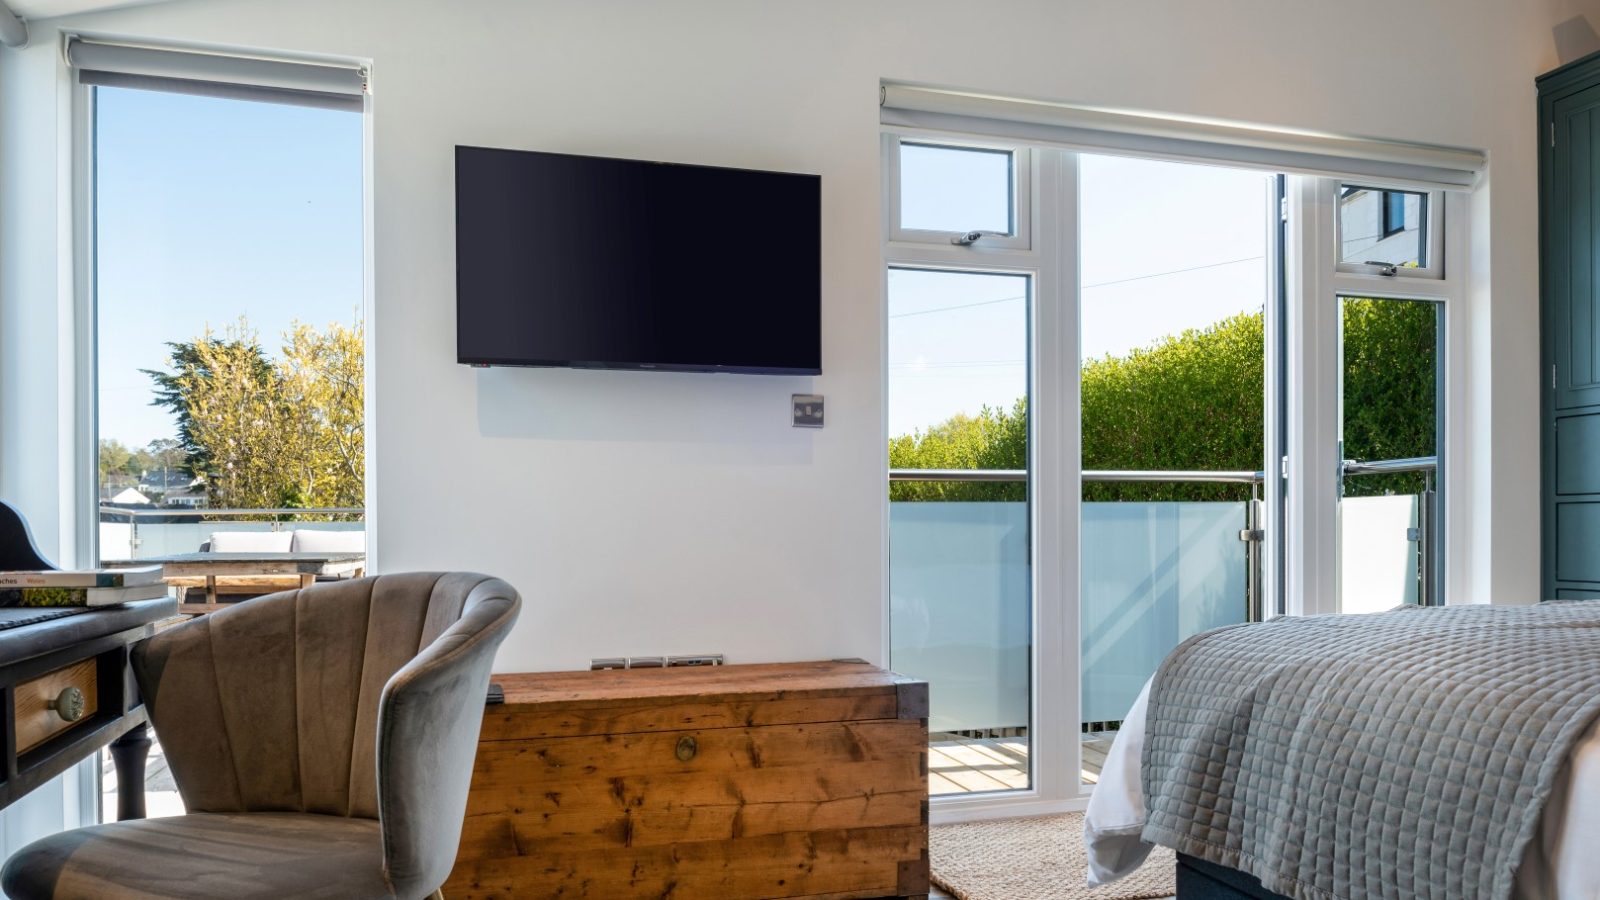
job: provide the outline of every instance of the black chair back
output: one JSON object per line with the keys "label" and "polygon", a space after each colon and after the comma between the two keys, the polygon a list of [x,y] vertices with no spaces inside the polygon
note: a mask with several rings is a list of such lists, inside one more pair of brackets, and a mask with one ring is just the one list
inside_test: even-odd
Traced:
{"label": "black chair back", "polygon": [[11,570],[52,570],[57,568],[43,557],[34,543],[26,521],[16,509],[0,499],[0,571]]}

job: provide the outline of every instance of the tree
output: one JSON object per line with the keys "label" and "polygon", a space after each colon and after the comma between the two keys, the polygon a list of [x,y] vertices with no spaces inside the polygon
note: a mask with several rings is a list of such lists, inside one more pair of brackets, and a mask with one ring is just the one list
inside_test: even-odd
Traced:
{"label": "tree", "polygon": [[[1081,372],[1082,466],[1090,470],[1260,470],[1263,464],[1264,328],[1261,313],[1235,315],[1204,329],[1189,330],[1121,358],[1109,356],[1087,362]],[[1120,482],[1086,484],[1083,498],[1091,500],[1215,500],[1248,498],[1248,485]]]}
{"label": "tree", "polygon": [[179,441],[172,439],[155,439],[148,444],[144,452],[149,456],[147,470],[152,472],[161,471],[164,476],[169,472],[186,471],[186,456]]}
{"label": "tree", "polygon": [[197,441],[194,434],[195,424],[187,394],[212,378],[211,360],[221,357],[236,361],[243,357],[250,357],[251,377],[263,382],[270,378],[271,367],[260,347],[255,344],[254,333],[242,317],[235,327],[236,331],[249,334],[251,343],[245,346],[236,339],[230,342],[213,336],[209,329],[200,337],[190,341],[168,343],[171,372],[140,370],[155,382],[155,398],[151,405],[165,407],[173,414],[178,426],[178,443],[186,455],[185,467],[192,476],[201,477],[214,468],[208,449]]}
{"label": "tree", "polygon": [[364,501],[364,329],[359,325],[352,329],[336,325],[321,333],[301,323],[287,334],[280,370],[284,405],[299,412],[297,434],[300,491],[317,506],[361,507]]}
{"label": "tree", "polygon": [[323,333],[298,322],[284,337],[280,360],[269,360],[249,322],[242,319],[220,338],[208,331],[193,341],[171,344],[170,372],[147,372],[157,384],[157,404],[171,409],[179,423],[179,439],[188,472],[203,479],[212,505],[236,508],[362,506],[364,501],[364,339],[362,326],[331,325]]}
{"label": "tree", "polygon": [[100,482],[104,484],[119,483],[136,472],[130,470],[130,464],[134,458],[133,453],[118,440],[101,438],[98,447],[98,467]]}
{"label": "tree", "polygon": [[[1343,306],[1344,351],[1343,422],[1345,458],[1363,460],[1399,459],[1434,455],[1437,449],[1437,376],[1438,306],[1433,302],[1360,299],[1345,299]],[[1395,475],[1369,476],[1345,479],[1346,496],[1368,496],[1389,493],[1415,493],[1422,489],[1424,478],[1420,472]]]}
{"label": "tree", "polygon": [[[1186,331],[1125,355],[1086,361],[1081,368],[1082,464],[1085,470],[1259,470],[1263,463],[1264,330],[1262,313],[1236,315],[1203,329]],[[1433,455],[1435,445],[1437,312],[1430,303],[1346,298],[1343,302],[1345,456],[1368,460]],[[1027,455],[1027,410],[1022,398],[1008,411],[985,409],[976,417],[959,415],[926,431],[890,439],[891,468],[1022,468]],[[1250,497],[1246,485],[1124,482],[1084,484],[1085,500],[1224,500]],[[894,482],[889,493],[892,500],[1023,500],[1021,484]],[[1347,495],[1415,492],[1421,488],[1421,474],[1349,478]]]}
{"label": "tree", "polygon": [[[1027,467],[1027,414],[1025,398],[1019,398],[1008,411],[984,407],[977,416],[958,415],[924,433],[920,432],[891,439],[889,449],[890,468],[968,469],[1019,469]],[[891,484],[891,498],[897,500],[1021,500],[1026,498],[1025,484],[1016,483],[927,482],[896,482]]]}

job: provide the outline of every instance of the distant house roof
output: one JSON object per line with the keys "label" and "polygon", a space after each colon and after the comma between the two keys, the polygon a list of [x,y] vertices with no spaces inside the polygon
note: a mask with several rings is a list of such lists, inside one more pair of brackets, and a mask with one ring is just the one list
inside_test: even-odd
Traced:
{"label": "distant house roof", "polygon": [[140,486],[148,490],[153,490],[162,492],[191,487],[197,480],[193,476],[175,469],[163,470],[155,470],[146,472],[140,480]]}
{"label": "distant house roof", "polygon": [[152,502],[146,495],[133,488],[127,488],[111,498],[109,502],[113,504],[124,505],[148,505]]}

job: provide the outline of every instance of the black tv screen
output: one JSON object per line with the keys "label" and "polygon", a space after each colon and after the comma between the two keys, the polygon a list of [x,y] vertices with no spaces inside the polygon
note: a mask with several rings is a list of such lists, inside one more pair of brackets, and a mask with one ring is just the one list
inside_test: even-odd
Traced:
{"label": "black tv screen", "polygon": [[820,180],[817,176],[470,147],[456,147],[457,342],[459,363],[478,365],[553,366],[795,374],[820,374]]}

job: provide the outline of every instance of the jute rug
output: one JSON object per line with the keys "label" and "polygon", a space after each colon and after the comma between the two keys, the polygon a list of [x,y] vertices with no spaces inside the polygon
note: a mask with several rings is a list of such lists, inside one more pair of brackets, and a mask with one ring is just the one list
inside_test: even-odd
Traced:
{"label": "jute rug", "polygon": [[1086,886],[1087,861],[1083,843],[1083,816],[1079,812],[1053,816],[938,826],[930,829],[930,863],[933,883],[961,900],[1142,900],[1175,895],[1174,872],[1175,858],[1171,850],[1158,847],[1139,870],[1111,885],[1093,888]]}

